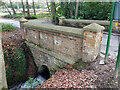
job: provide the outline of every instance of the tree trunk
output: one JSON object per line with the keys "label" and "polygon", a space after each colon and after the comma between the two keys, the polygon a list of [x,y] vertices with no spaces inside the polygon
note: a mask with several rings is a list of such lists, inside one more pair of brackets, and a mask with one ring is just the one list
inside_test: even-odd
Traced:
{"label": "tree trunk", "polygon": [[67,6],[67,18],[70,18],[70,13],[69,2],[68,1],[66,2]]}
{"label": "tree trunk", "polygon": [[23,1],[24,0],[21,0],[22,7],[23,9],[23,13],[25,17],[25,7]]}
{"label": "tree trunk", "polygon": [[64,8],[64,4],[65,3],[61,2],[61,13],[63,16]]}
{"label": "tree trunk", "polygon": [[70,12],[70,17],[74,16],[73,15],[73,2],[71,0],[70,5],[70,9],[71,7]]}
{"label": "tree trunk", "polygon": [[76,6],[75,17],[76,19],[78,16],[78,3],[80,2],[76,1]]}
{"label": "tree trunk", "polygon": [[28,0],[26,0],[27,10],[27,17],[29,18],[30,17],[30,13]]}
{"label": "tree trunk", "polygon": [[19,11],[20,7],[19,9],[19,4],[17,2],[17,8]]}
{"label": "tree trunk", "polygon": [[57,22],[56,13],[55,2],[51,2],[51,11],[53,19],[52,21],[56,23]]}
{"label": "tree trunk", "polygon": [[9,10],[7,5],[3,2],[3,3],[5,7],[11,16],[11,12]]}
{"label": "tree trunk", "polygon": [[68,0],[65,0],[65,7],[66,11],[65,9],[65,14],[67,17],[65,18],[70,18],[70,10],[69,5],[70,5]]}
{"label": "tree trunk", "polygon": [[48,9],[49,14],[50,12],[47,0],[46,1],[47,7]]}
{"label": "tree trunk", "polygon": [[16,14],[15,10],[12,4],[11,0],[9,0],[10,2],[11,7],[13,11],[13,14]]}
{"label": "tree trunk", "polygon": [[82,16],[82,2],[80,2],[80,16]]}
{"label": "tree trunk", "polygon": [[35,6],[34,1],[35,0],[31,0],[33,1],[32,5],[33,4],[34,15],[36,16]]}

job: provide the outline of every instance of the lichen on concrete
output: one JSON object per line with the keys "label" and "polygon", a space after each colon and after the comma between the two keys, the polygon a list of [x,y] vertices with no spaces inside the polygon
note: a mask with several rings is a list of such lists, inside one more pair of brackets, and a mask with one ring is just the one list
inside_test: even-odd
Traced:
{"label": "lichen on concrete", "polygon": [[69,23],[79,23],[81,25],[88,25],[92,23],[96,23],[104,26],[109,26],[110,22],[111,21],[101,20],[84,20],[72,19],[63,19],[64,22]]}
{"label": "lichen on concrete", "polygon": [[105,27],[95,23],[91,23],[93,24],[88,25],[82,28],[85,30],[95,32],[99,32],[105,29]]}
{"label": "lichen on concrete", "polygon": [[30,47],[31,50],[31,47],[29,46],[35,47],[40,51],[45,53],[58,59],[67,63],[71,64],[75,63],[75,59],[70,57],[64,56],[66,55],[61,55],[50,50],[47,50],[43,48],[41,48],[37,45],[33,43],[28,42],[24,42]]}
{"label": "lichen on concrete", "polygon": [[28,22],[28,20],[24,18],[21,18],[20,21],[22,23]]}
{"label": "lichen on concrete", "polygon": [[82,70],[90,66],[90,63],[83,62],[82,60],[82,59],[78,61],[80,62],[75,63],[72,67],[72,68],[80,70]]}
{"label": "lichen on concrete", "polygon": [[[5,65],[3,53],[2,48],[1,37],[2,39],[2,33],[0,31],[0,90],[4,87],[7,88],[7,84],[6,77]],[[2,30],[1,24],[0,26],[0,30]]]}
{"label": "lichen on concrete", "polygon": [[[29,47],[32,52],[34,59],[35,62],[38,68],[39,68],[43,65],[49,66],[48,67],[50,71],[50,73],[54,73],[54,72],[59,70],[67,65],[67,63],[73,63],[71,59],[67,57],[59,55],[51,51],[49,51],[43,48],[39,48],[38,46],[33,44],[34,43],[30,43],[26,42],[26,43]],[[39,70],[38,72],[40,72]],[[67,60],[69,61],[66,61]]]}
{"label": "lichen on concrete", "polygon": [[28,22],[23,24],[23,26],[30,28],[32,28],[36,29],[40,31],[48,31],[52,32],[59,33],[67,35],[70,35],[78,37],[82,37],[83,35],[84,30],[83,29],[68,27],[61,26],[51,25],[44,24],[36,23],[32,22],[34,21],[30,22],[31,21]]}
{"label": "lichen on concrete", "polygon": [[[49,69],[51,73],[55,73],[53,72],[57,71],[66,66],[66,64],[77,64],[72,67],[74,68],[78,68],[80,65],[80,68],[84,68],[87,66],[86,63],[82,64],[80,61],[81,57],[83,62],[90,62],[94,61],[98,55],[100,51],[101,40],[102,34],[102,30],[104,30],[104,27],[95,23],[93,23],[87,26],[82,29],[77,28],[60,26],[44,24],[36,23],[33,21],[29,21],[29,22],[22,24],[24,29],[23,34],[27,44],[31,50],[32,53],[36,64],[39,69],[42,65],[46,65]],[[79,27],[79,22],[76,23],[76,21],[71,25],[78,25]],[[29,32],[34,32],[34,34],[32,33]],[[33,38],[36,37],[38,38]],[[77,62],[79,63],[76,63]]]}

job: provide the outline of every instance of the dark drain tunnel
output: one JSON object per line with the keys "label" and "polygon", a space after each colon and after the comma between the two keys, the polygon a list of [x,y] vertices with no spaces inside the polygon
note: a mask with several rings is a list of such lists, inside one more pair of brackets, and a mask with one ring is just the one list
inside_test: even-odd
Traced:
{"label": "dark drain tunnel", "polygon": [[46,80],[50,78],[50,73],[48,67],[44,65],[42,65],[39,71],[41,71],[39,73],[42,77],[46,79]]}

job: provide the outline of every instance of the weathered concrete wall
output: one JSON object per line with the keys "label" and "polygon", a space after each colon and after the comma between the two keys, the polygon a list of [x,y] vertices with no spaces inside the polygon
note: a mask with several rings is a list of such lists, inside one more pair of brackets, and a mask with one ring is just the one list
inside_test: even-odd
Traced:
{"label": "weathered concrete wall", "polygon": [[0,90],[3,88],[7,88],[6,76],[5,67],[4,58],[2,48],[1,38],[2,36],[2,28],[0,23]]}
{"label": "weathered concrete wall", "polygon": [[67,25],[79,27],[83,27],[92,23],[96,23],[104,26],[109,26],[110,22],[111,21],[101,20],[84,20],[72,19],[68,19],[60,18],[60,20],[59,24],[62,25]]}
{"label": "weathered concrete wall", "polygon": [[[45,65],[49,68],[51,73],[54,72],[59,69],[64,67],[64,66],[68,64],[72,64],[77,62],[81,59],[86,62],[89,62],[94,61],[94,60],[98,55],[100,51],[101,40],[102,36],[102,30],[104,30],[104,27],[94,23],[87,26],[81,29],[77,28],[67,27],[62,26],[48,25],[31,22],[26,22],[28,23],[21,23],[21,29],[23,34],[22,35],[23,39],[25,39],[27,44],[30,48],[33,54],[37,67],[39,68],[43,65]],[[92,53],[93,52],[95,53]]]}
{"label": "weathered concrete wall", "polygon": [[[84,32],[83,39],[83,45],[82,56],[82,60],[88,62],[86,61],[91,61],[95,60],[98,55],[99,53],[100,55],[100,51],[102,40],[102,32],[100,32],[102,28],[103,30],[103,27],[100,27],[98,24],[94,23],[91,25],[86,26],[82,29],[87,30]],[[91,32],[91,30],[93,31],[95,32]],[[96,29],[97,27],[97,31]]]}
{"label": "weathered concrete wall", "polygon": [[[66,19],[63,17],[62,16],[59,20],[59,25],[66,26],[78,27],[82,27],[81,28],[92,23],[96,23],[100,25],[104,26],[107,31],[109,30],[110,21],[104,20],[85,20],[71,19]],[[115,26],[117,21],[118,22],[119,21],[114,20],[113,23],[113,32],[118,32],[118,30]]]}

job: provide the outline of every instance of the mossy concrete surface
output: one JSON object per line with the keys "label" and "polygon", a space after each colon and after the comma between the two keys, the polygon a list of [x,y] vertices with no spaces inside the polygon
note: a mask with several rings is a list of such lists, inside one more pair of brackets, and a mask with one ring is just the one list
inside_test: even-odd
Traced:
{"label": "mossy concrete surface", "polygon": [[64,57],[62,54],[62,56],[58,53],[56,53],[52,51],[45,49],[41,47],[38,47],[40,46],[33,43],[27,42],[25,42],[29,47],[32,46],[38,48],[38,50],[44,53],[49,54],[49,55],[58,59],[67,63],[71,64],[75,63],[75,62],[74,58],[68,57],[64,55]]}
{"label": "mossy concrete surface", "polygon": [[95,23],[93,23],[87,26],[83,27],[84,30],[95,32],[99,32],[105,29],[105,27]]}
{"label": "mossy concrete surface", "polygon": [[[46,24],[42,24],[38,23],[35,21],[29,21],[25,23],[23,23],[21,24],[22,28],[21,30],[23,34],[22,35],[23,39],[25,39],[27,44],[29,47],[32,53],[36,64],[39,70],[40,70],[41,66],[44,65],[48,67],[50,71],[50,73],[54,73],[55,71],[59,71],[60,69],[64,67],[68,64],[76,64],[76,65],[73,66],[73,68],[78,68],[76,67],[80,66],[80,68],[84,68],[87,66],[86,63],[82,64],[82,63],[78,61],[82,58],[83,62],[93,62],[96,58],[99,55],[100,51],[102,36],[102,30],[106,29],[102,26],[98,24],[94,23],[91,24],[86,26],[83,28],[82,29],[78,28],[69,27],[52,25]],[[77,62],[78,62],[77,65],[76,63]],[[78,22],[77,24],[79,24]]]}
{"label": "mossy concrete surface", "polygon": [[[89,20],[85,19],[87,20],[83,20],[79,19],[81,20],[77,19],[66,19],[62,17],[60,18],[59,19],[59,25],[65,26],[76,27],[81,27],[82,28],[87,25],[94,23],[96,23],[105,27],[105,31],[109,32],[109,29],[110,21],[104,20]],[[118,33],[119,33],[118,29],[119,28],[115,26],[119,24],[118,21],[119,20],[113,20],[113,31],[111,32]]]}
{"label": "mossy concrete surface", "polygon": [[32,53],[35,60],[34,61],[38,68],[38,72],[41,72],[41,66],[43,65],[47,66],[47,67],[49,70],[51,75],[55,73],[55,72],[60,70],[64,67],[69,63],[73,63],[73,59],[72,61],[71,58],[70,58],[63,56],[60,55],[51,51],[49,51],[43,48],[40,48],[39,46],[32,43],[26,42],[26,43],[29,47]]}
{"label": "mossy concrete surface", "polygon": [[[6,76],[5,67],[4,58],[2,49],[2,45],[1,41],[2,33],[0,32],[0,90],[4,87],[5,88],[7,88]],[[0,31],[2,29],[1,24],[0,26]]]}
{"label": "mossy concrete surface", "polygon": [[73,65],[72,68],[80,70],[82,70],[90,66],[90,63],[83,62],[82,59],[81,60]]}
{"label": "mossy concrete surface", "polygon": [[22,23],[28,22],[28,20],[24,18],[21,18],[20,21]]}
{"label": "mossy concrete surface", "polygon": [[25,23],[24,22],[23,26],[31,28],[36,29],[40,31],[49,31],[55,33],[53,32],[58,33],[59,33],[67,35],[70,35],[78,37],[83,37],[83,34],[84,30],[79,28],[75,28],[60,26],[53,25],[45,24],[35,23],[35,20],[34,22],[32,21],[33,22],[30,21]]}
{"label": "mossy concrete surface", "polygon": [[96,23],[104,26],[109,26],[110,22],[111,21],[101,20],[84,20],[72,19],[64,19],[65,23],[66,22],[78,23],[82,23],[88,25],[92,23]]}

